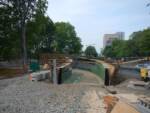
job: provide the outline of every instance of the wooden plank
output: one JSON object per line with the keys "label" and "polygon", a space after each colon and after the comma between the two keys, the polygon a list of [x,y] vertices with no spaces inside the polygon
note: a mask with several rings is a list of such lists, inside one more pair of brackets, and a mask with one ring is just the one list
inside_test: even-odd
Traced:
{"label": "wooden plank", "polygon": [[135,108],[128,104],[122,101],[119,101],[115,106],[111,112],[112,113],[141,113],[139,112],[135,109]]}

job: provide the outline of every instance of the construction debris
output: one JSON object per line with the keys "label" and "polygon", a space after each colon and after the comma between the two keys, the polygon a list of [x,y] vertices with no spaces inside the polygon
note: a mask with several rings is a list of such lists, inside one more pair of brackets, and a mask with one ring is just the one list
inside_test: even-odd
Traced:
{"label": "construction debris", "polygon": [[117,93],[116,89],[112,86],[108,86],[104,88],[110,93],[113,94],[117,94]]}
{"label": "construction debris", "polygon": [[118,98],[114,96],[108,95],[109,96],[104,96],[104,102],[106,106],[107,113],[110,113],[116,104],[119,99]]}
{"label": "construction debris", "polygon": [[108,113],[150,113],[150,98],[145,96],[138,96],[134,94],[118,94],[114,96],[112,95],[104,96],[104,102],[106,106],[107,112]]}
{"label": "construction debris", "polygon": [[51,72],[48,70],[44,71],[40,71],[32,73],[29,75],[29,80],[34,81],[39,81],[49,79],[51,75]]}
{"label": "construction debris", "polygon": [[150,97],[140,97],[142,98],[138,98],[138,105],[144,109],[150,112]]}
{"label": "construction debris", "polygon": [[130,81],[130,84],[133,84],[135,86],[139,86],[143,87],[149,84],[143,81]]}
{"label": "construction debris", "polygon": [[150,85],[150,83],[148,82],[141,81],[135,80],[137,81],[130,81],[128,85],[126,86],[129,88],[135,89],[138,90],[142,90],[149,89]]}
{"label": "construction debris", "polygon": [[141,113],[139,112],[135,109],[135,108],[128,104],[122,101],[118,101],[117,103],[111,112],[112,113]]}

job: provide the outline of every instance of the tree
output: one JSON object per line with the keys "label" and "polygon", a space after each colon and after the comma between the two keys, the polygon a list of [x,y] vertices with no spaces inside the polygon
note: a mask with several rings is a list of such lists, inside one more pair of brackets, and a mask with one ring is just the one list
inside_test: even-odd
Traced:
{"label": "tree", "polygon": [[125,41],[124,48],[123,47],[124,57],[138,57],[139,55],[139,49],[135,42],[133,40],[129,39],[130,40]]}
{"label": "tree", "polygon": [[13,1],[11,0],[0,0],[0,48],[1,52],[0,53],[0,57],[4,60],[9,60],[10,58],[14,58],[15,56],[19,56],[19,54],[18,54],[20,50],[18,45],[20,44],[19,41],[21,41],[17,38],[19,38],[19,32],[17,28],[18,24],[16,22],[18,19],[16,15],[15,14],[14,5],[12,5]]}
{"label": "tree", "polygon": [[82,51],[81,50],[82,47],[80,38],[77,36],[74,26],[73,26],[69,23],[62,22],[59,22],[55,23],[55,40],[57,43],[57,45],[56,50],[61,53],[74,54],[78,54]]}
{"label": "tree", "polygon": [[49,17],[41,16],[40,17],[36,17],[34,21],[29,22],[27,25],[27,35],[28,39],[27,40],[28,48],[28,52],[30,55],[30,57],[34,56],[34,57],[39,55],[40,53],[45,52],[52,52],[52,48],[51,45],[54,39],[55,27],[53,22]]}
{"label": "tree", "polygon": [[125,42],[126,41],[117,39],[113,41],[111,46],[106,46],[103,51],[103,55],[107,57],[119,58],[123,56],[125,56],[124,52],[123,48],[124,50],[125,44]]}
{"label": "tree", "polygon": [[36,4],[36,0],[1,0],[0,3],[0,4],[3,8],[10,9],[8,15],[10,18],[15,20],[14,22],[19,31],[21,39],[22,50],[23,64],[24,66],[27,65],[27,52],[26,48],[27,50],[26,45],[26,23],[31,19],[33,14],[35,10]]}
{"label": "tree", "polygon": [[31,21],[27,23],[27,34],[28,40],[27,38],[28,48],[28,52],[30,55],[30,57],[37,57],[40,53],[45,52],[52,52],[52,48],[51,46],[54,39],[55,29],[55,27],[53,21],[47,16],[45,16],[45,15],[47,8],[47,1],[45,0],[39,0],[37,3],[36,14],[34,15],[32,20]]}
{"label": "tree", "polygon": [[97,57],[98,55],[94,46],[88,46],[85,51],[85,53],[86,57],[93,58],[93,57]]}
{"label": "tree", "polygon": [[19,26],[21,30],[21,38],[22,48],[23,66],[26,66],[27,64],[27,54],[26,39],[26,26],[27,22],[31,19],[35,10],[35,6],[36,0],[16,0],[16,3],[15,1],[17,15],[19,16],[18,19]]}
{"label": "tree", "polygon": [[[37,53],[37,49],[39,52],[39,48],[44,46],[43,43],[46,43],[46,37],[51,36],[50,34],[55,30],[51,30],[53,25],[53,23],[49,17],[45,16],[45,15],[47,8],[47,0],[0,0],[0,22],[1,20],[0,27],[0,42],[1,44],[0,49],[2,50],[0,54],[1,58],[6,59],[13,59],[13,55],[15,59],[21,56],[20,54],[21,52],[24,57],[24,63],[26,62],[27,58],[26,50],[27,51],[29,55],[34,55],[32,54]],[[21,46],[22,48],[21,50],[20,48]],[[24,35],[24,36],[22,35],[23,33]],[[27,39],[26,37],[27,35]],[[21,40],[21,44],[20,42]],[[23,45],[22,43],[23,41]],[[26,46],[27,44],[27,48]]]}
{"label": "tree", "polygon": [[125,41],[123,40],[115,39],[117,40],[114,40],[112,44],[113,52],[114,57],[120,58],[121,57],[125,56],[124,51],[125,50],[123,50],[125,45]]}
{"label": "tree", "polygon": [[111,46],[105,47],[103,51],[104,52],[102,52],[105,57],[113,57],[118,58],[125,57],[129,57],[146,56],[150,56],[150,29],[148,28],[149,29],[145,29],[145,30],[132,33],[132,35],[131,35],[129,40],[125,41],[127,40],[114,40]]}
{"label": "tree", "polygon": [[112,46],[107,46],[103,49],[105,50],[102,50],[102,55],[104,55],[106,57],[114,57],[113,49]]}
{"label": "tree", "polygon": [[142,31],[134,32],[132,35],[132,39],[136,45],[138,49],[140,57],[141,56],[149,56],[150,54],[150,28],[149,28],[147,29],[146,29]]}
{"label": "tree", "polygon": [[61,22],[53,23],[53,21],[49,18],[51,17],[46,16],[47,4],[47,0],[0,0],[0,51],[1,49],[0,55],[0,59],[7,60],[17,59],[21,57],[22,57],[23,61],[23,65],[26,65],[27,61],[27,55],[31,58],[37,58],[37,56],[41,53],[46,52],[55,52],[71,54],[79,54],[81,51],[82,47],[80,38],[77,35],[74,26],[73,26],[69,23]]}

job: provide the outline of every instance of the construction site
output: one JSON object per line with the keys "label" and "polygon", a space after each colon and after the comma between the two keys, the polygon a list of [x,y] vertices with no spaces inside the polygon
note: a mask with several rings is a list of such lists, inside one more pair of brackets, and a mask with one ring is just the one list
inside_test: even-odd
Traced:
{"label": "construction site", "polygon": [[0,0],[0,113],[150,113],[150,26],[149,22],[150,18],[150,1],[146,0]]}
{"label": "construction site", "polygon": [[[34,61],[31,62],[27,73],[23,74],[24,71],[18,67],[12,67],[7,65],[7,69],[1,68],[0,85],[0,113],[150,113],[150,82],[144,82],[140,77],[140,71],[139,73],[139,77],[135,77],[134,72],[135,68],[133,66],[140,62],[149,62],[144,59],[139,60],[135,60],[127,62],[123,62],[119,64],[121,66],[116,65],[115,63],[98,59],[89,59],[81,57],[66,57],[65,55],[55,54],[42,54],[38,62]],[[123,69],[128,70],[129,72],[128,77],[124,77]],[[0,63],[2,68],[2,65],[7,63]],[[11,76],[7,76],[11,74]]]}

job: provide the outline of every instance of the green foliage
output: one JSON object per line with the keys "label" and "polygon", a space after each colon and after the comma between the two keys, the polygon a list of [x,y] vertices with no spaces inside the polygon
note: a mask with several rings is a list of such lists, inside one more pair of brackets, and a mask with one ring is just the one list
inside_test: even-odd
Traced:
{"label": "green foliage", "polygon": [[103,55],[107,57],[117,58],[126,57],[130,57],[145,56],[149,56],[150,54],[150,29],[146,29],[146,30],[135,32],[131,35],[129,40],[125,41],[127,40],[114,40],[111,46],[109,46],[105,47],[103,51],[102,52]]}
{"label": "green foliage", "polygon": [[[14,5],[15,4],[15,1],[11,0],[6,0],[1,2],[0,11],[0,50],[1,50],[0,54],[0,58],[9,60],[10,58],[14,58],[19,56],[19,54],[18,54],[21,50],[19,49],[21,45],[20,43],[18,27],[18,22],[17,24],[18,18],[16,14],[16,9]],[[13,5],[11,5],[12,3]]]}
{"label": "green foliage", "polygon": [[132,34],[132,39],[135,43],[136,44],[139,51],[139,55],[142,56],[149,56],[150,54],[150,29],[149,28],[142,31],[136,32],[135,32],[133,36]]}
{"label": "green foliage", "polygon": [[55,34],[55,38],[57,39],[55,39],[57,43],[56,51],[61,52],[59,53],[74,54],[78,54],[82,51],[81,50],[82,47],[80,38],[78,37],[77,36],[74,26],[73,26],[69,23],[62,22],[59,22],[55,23],[55,30],[56,28]]}
{"label": "green foliage", "polygon": [[[61,23],[53,23],[53,21],[45,14],[47,9],[48,4],[47,0],[2,0],[2,3],[0,0],[0,51],[1,49],[0,55],[0,59],[7,60],[16,58],[21,58],[23,50],[22,47],[23,43],[23,38],[20,38],[25,34],[24,38],[26,41],[28,57],[33,58],[37,57],[40,53],[47,52],[56,52],[72,54],[80,53],[82,47],[80,38],[78,37],[77,36],[74,27],[69,23],[59,22]],[[24,33],[22,36],[22,28],[24,28]]]}
{"label": "green foliage", "polygon": [[85,53],[86,57],[93,58],[93,57],[97,57],[98,55],[94,46],[88,46],[85,51]]}
{"label": "green foliage", "polygon": [[102,52],[103,55],[107,57],[114,57],[113,51],[113,47],[111,46],[106,46],[104,50]]}
{"label": "green foliage", "polygon": [[51,52],[51,49],[50,44],[51,46],[53,35],[54,37],[55,28],[54,24],[50,18],[40,14],[41,15],[36,14],[38,15],[35,15],[35,19],[28,23],[27,26],[27,36],[28,52],[31,57],[35,57],[39,55],[39,53],[44,52]]}

